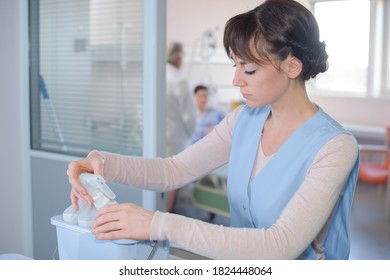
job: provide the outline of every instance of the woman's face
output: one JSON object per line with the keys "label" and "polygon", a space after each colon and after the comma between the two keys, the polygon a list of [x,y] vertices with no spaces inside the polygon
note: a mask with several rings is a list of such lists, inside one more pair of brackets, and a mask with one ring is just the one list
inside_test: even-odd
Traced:
{"label": "woman's face", "polygon": [[268,63],[260,65],[244,61],[233,55],[233,59],[236,69],[232,84],[240,88],[240,91],[248,106],[252,108],[263,106],[269,104],[273,104],[281,98],[288,89],[290,79],[285,74],[282,70],[277,69],[274,64]]}

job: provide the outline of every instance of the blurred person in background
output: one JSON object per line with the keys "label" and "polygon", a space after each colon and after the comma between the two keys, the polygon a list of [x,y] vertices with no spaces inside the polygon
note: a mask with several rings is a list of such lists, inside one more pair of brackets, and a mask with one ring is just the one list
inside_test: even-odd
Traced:
{"label": "blurred person in background", "polygon": [[[182,44],[178,42],[171,42],[167,48],[166,81],[166,148],[165,155],[169,157],[178,153],[185,149],[190,142],[196,126],[196,108],[191,94],[189,85],[187,81],[184,77],[181,71],[184,53]],[[176,190],[174,190],[167,194],[167,212],[172,212],[175,204],[177,194]]]}
{"label": "blurred person in background", "polygon": [[167,48],[166,83],[166,91],[167,95],[166,100],[166,114],[167,118],[166,129],[166,156],[172,156],[182,151],[189,142],[195,130],[196,124],[196,110],[194,102],[190,92],[189,84],[183,76],[180,70],[181,70],[183,59],[183,45],[178,42],[171,42]]}
{"label": "blurred person in background", "polygon": [[197,106],[197,122],[194,137],[193,135],[191,143],[195,143],[209,133],[214,127],[216,125],[225,117],[225,113],[213,107],[209,106],[208,102],[209,88],[203,85],[197,85],[194,90],[195,102]]}

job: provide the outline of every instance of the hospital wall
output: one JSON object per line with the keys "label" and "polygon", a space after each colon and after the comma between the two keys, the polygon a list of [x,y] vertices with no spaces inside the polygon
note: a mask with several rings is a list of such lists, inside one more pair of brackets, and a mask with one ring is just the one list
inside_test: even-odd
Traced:
{"label": "hospital wall", "polygon": [[[29,256],[41,256],[50,257],[55,242],[54,229],[50,224],[49,217],[61,211],[69,202],[69,188],[64,171],[70,158],[64,157],[59,159],[54,155],[41,154],[30,150],[29,130],[28,77],[28,41],[27,0],[0,0],[0,7],[0,76],[0,180],[0,253],[19,253]],[[234,14],[241,1],[229,0],[197,1],[168,0],[168,40],[182,40],[189,51],[193,45],[195,38],[210,26],[219,26],[219,36],[221,36],[223,25],[227,18]],[[390,122],[390,99],[345,98],[313,96],[315,101],[339,121],[366,127],[380,127]],[[225,60],[223,53],[219,51],[215,63],[212,77],[224,93],[236,96],[237,91],[230,86],[233,72],[230,62]],[[199,70],[204,65],[198,60],[193,66],[191,80],[193,84],[202,77]],[[40,227],[50,228],[52,232],[40,236]],[[252,1],[252,7],[259,1]],[[121,192],[121,185],[115,191]],[[208,9],[212,4],[215,9]],[[50,244],[46,247],[45,240]]]}
{"label": "hospital wall", "polygon": [[19,0],[1,0],[0,5],[0,36],[1,40],[0,47],[0,129],[1,133],[0,144],[0,253],[19,253],[32,256],[32,234],[30,173],[29,154],[28,104],[28,85],[27,80],[28,74],[27,21],[27,1]]}

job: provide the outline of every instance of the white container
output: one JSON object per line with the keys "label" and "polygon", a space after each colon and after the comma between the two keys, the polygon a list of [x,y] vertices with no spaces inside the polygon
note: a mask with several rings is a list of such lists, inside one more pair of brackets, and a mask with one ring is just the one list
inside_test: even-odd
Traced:
{"label": "white container", "polygon": [[60,260],[125,260],[136,259],[143,260],[150,259],[161,260],[168,259],[169,253],[169,243],[166,241],[161,242],[143,241],[139,241],[127,239],[111,240],[97,240],[88,228],[68,223],[63,220],[62,215],[58,215],[51,218],[51,224],[56,226],[58,250]]}

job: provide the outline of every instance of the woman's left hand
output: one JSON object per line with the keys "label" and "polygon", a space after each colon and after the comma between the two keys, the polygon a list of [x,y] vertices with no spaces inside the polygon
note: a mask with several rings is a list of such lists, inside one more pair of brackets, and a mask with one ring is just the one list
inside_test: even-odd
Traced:
{"label": "woman's left hand", "polygon": [[96,219],[92,226],[92,230],[97,239],[111,240],[116,239],[150,240],[149,239],[150,226],[154,213],[146,210],[136,205],[130,203],[128,204],[113,204],[105,206],[97,212]]}

